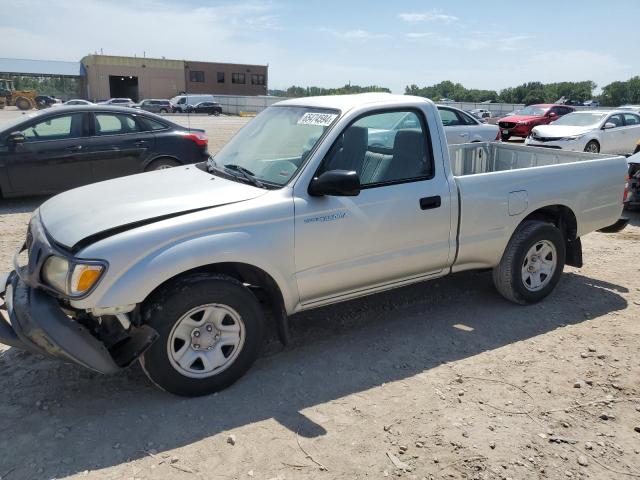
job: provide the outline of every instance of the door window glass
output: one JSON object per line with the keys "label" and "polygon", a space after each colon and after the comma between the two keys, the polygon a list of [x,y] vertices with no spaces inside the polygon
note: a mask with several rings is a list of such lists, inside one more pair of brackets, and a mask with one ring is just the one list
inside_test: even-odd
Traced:
{"label": "door window glass", "polygon": [[457,126],[461,125],[460,119],[453,110],[447,109],[438,109],[442,122],[444,126]]}
{"label": "door window glass", "polygon": [[359,119],[345,130],[334,144],[325,158],[318,174],[331,170],[357,171],[363,188],[427,178],[433,175],[433,159],[428,146],[426,128],[417,113],[412,111],[396,111],[392,112],[374,114]]}
{"label": "door window glass", "polygon": [[607,119],[606,123],[612,123],[614,124],[616,128],[624,125],[622,115],[618,114],[617,115],[613,115]]}
{"label": "door window glass", "polygon": [[640,117],[634,114],[624,114],[625,125],[628,126],[636,125],[640,124]]}
{"label": "door window glass", "polygon": [[96,120],[95,125],[96,135],[108,135],[130,133],[134,133],[141,130],[135,120],[131,116],[118,114],[106,114],[98,113],[94,116]]}
{"label": "door window glass", "polygon": [[36,141],[53,140],[75,138],[82,136],[82,113],[75,113],[77,114],[66,115],[52,118],[35,123],[23,130],[23,132],[27,141]]}

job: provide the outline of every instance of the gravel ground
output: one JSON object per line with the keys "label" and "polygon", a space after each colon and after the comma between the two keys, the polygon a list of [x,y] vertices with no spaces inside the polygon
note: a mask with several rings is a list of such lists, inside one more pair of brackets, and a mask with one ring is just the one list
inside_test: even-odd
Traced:
{"label": "gravel ground", "polygon": [[[522,307],[509,304],[494,291],[488,272],[469,272],[294,316],[292,321],[293,344],[284,350],[271,334],[262,357],[245,377],[224,392],[205,398],[183,399],[160,392],[150,385],[138,366],[111,377],[98,376],[81,368],[0,346],[0,479],[94,478],[99,479],[252,479],[355,479],[394,476],[411,479],[435,478],[496,479],[601,479],[640,478],[640,267],[640,215],[633,214],[631,226],[619,234],[591,234],[584,238],[584,269],[567,268],[559,286],[549,298],[534,306]],[[29,214],[44,199],[32,198],[0,203],[0,270],[10,269],[12,253],[22,242]],[[203,118],[210,140],[239,128],[244,119]]]}

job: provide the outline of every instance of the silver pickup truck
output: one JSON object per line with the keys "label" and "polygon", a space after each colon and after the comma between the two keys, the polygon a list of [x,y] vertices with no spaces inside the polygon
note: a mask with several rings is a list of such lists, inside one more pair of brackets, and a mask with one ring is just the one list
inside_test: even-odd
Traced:
{"label": "silver pickup truck", "polygon": [[[138,359],[151,381],[167,391],[188,396],[208,394],[227,387],[246,372],[259,353],[265,328],[272,323],[286,344],[290,314],[470,269],[492,269],[497,292],[512,301],[524,305],[542,300],[556,287],[565,265],[582,266],[581,236],[616,223],[622,211],[622,191],[627,168],[624,158],[495,143],[473,143],[448,147],[438,111],[432,102],[422,98],[381,94],[292,99],[273,105],[247,124],[220,152],[205,163],[126,177],[71,190],[47,201],[33,214],[22,250],[16,255],[14,271],[0,278],[0,291],[6,307],[0,322],[0,342],[74,362],[101,373],[114,373]],[[392,141],[381,145],[375,138],[392,136]]]}

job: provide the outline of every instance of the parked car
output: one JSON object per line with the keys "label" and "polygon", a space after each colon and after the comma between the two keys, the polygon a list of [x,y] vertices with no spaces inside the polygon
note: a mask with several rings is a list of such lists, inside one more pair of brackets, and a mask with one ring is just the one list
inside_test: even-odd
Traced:
{"label": "parked car", "polygon": [[0,192],[3,197],[50,194],[94,182],[136,173],[203,161],[207,156],[207,140],[203,130],[187,129],[154,114],[118,107],[90,105],[63,107],[45,110],[29,116],[22,116],[11,123],[2,125],[0,132]]}
{"label": "parked car", "polygon": [[94,105],[94,103],[87,100],[81,99],[72,99],[63,103],[52,105],[55,106],[69,106],[88,105]]}
{"label": "parked car", "polygon": [[470,113],[478,118],[484,119],[488,119],[493,117],[492,112],[486,109],[474,109],[469,112]]}
{"label": "parked car", "polygon": [[629,111],[610,111],[594,110],[574,112],[563,117],[551,124],[534,127],[530,135],[525,141],[526,145],[568,150],[596,153],[629,154],[633,152],[640,137],[640,114]]}
{"label": "parked car", "polygon": [[214,96],[209,94],[187,94],[183,95],[174,96],[170,101],[174,112],[186,112],[188,107],[196,105],[202,102],[215,102]]}
{"label": "parked car", "polygon": [[133,106],[135,108],[139,108],[143,110],[155,113],[167,113],[172,112],[172,108],[171,104],[169,100],[157,99],[146,99]]}
{"label": "parked car", "polygon": [[443,124],[448,144],[452,144],[474,142],[488,142],[500,139],[500,130],[498,126],[485,123],[486,121],[474,118],[473,116],[459,109],[453,107],[437,105],[437,108]]}
{"label": "parked car", "polygon": [[501,132],[502,140],[507,141],[513,136],[526,138],[530,133],[532,128],[538,125],[543,125],[548,124],[556,120],[560,117],[574,111],[573,107],[569,106],[550,104],[540,104],[538,105],[530,105],[519,111],[517,115],[511,115],[500,119],[498,122]]}
{"label": "parked car", "polygon": [[[208,394],[229,386],[246,372],[259,353],[266,327],[265,308],[272,312],[277,333],[285,343],[288,338],[288,315],[465,270],[492,269],[497,291],[516,304],[536,303],[551,293],[559,281],[565,264],[582,267],[581,236],[618,221],[622,210],[620,190],[628,166],[621,156],[594,159],[583,153],[543,150],[532,156],[530,147],[497,143],[449,145],[435,104],[423,98],[382,94],[296,98],[270,106],[245,126],[219,153],[204,164],[126,177],[71,190],[46,201],[32,216],[24,245],[29,260],[18,254],[16,270],[0,278],[0,292],[8,308],[0,312],[0,343],[44,353],[105,373],[117,372],[138,359],[153,383],[172,393],[191,396]],[[369,136],[397,116],[407,116],[389,151],[369,147]]]}
{"label": "parked car", "polygon": [[123,107],[132,107],[136,104],[135,103],[132,99],[128,98],[113,98],[106,100],[97,102],[98,104],[103,105],[111,105]]}
{"label": "parked car", "polygon": [[[498,126],[492,125],[487,125],[463,111],[453,107],[437,105],[437,109],[441,118],[448,144],[454,144],[472,142],[485,142],[497,140],[500,134]],[[385,149],[389,151],[393,148],[397,132],[401,130],[419,128],[415,115],[403,112],[398,113],[377,119],[378,123],[371,126],[368,135],[368,147],[375,149]]]}
{"label": "parked car", "polygon": [[640,112],[640,105],[624,105],[617,108],[619,110],[630,110],[636,112]]}
{"label": "parked car", "polygon": [[216,102],[210,102],[201,102],[193,106],[189,105],[186,110],[187,112],[192,113],[204,113],[217,116],[222,113],[222,108],[220,104]]}
{"label": "parked car", "polygon": [[624,208],[630,210],[640,209],[640,153],[637,153],[627,158],[628,168],[628,172],[623,199]]}
{"label": "parked car", "polygon": [[600,106],[600,102],[595,100],[590,100],[592,99],[585,101],[582,105],[587,107],[591,107],[593,108],[598,107]]}
{"label": "parked car", "polygon": [[35,101],[39,109],[40,108],[47,108],[52,106],[53,105],[59,104],[61,103],[60,99],[55,98],[54,96],[44,95],[39,95],[35,96]]}

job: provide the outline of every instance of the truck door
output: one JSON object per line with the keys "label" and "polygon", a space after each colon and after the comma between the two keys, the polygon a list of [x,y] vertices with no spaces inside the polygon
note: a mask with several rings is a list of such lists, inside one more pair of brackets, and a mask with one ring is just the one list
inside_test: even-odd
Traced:
{"label": "truck door", "polygon": [[[360,177],[362,189],[358,197],[308,195],[308,182],[299,181],[294,188],[295,208],[295,257],[297,282],[302,303],[309,305],[350,292],[357,292],[405,280],[439,274],[449,262],[451,220],[449,187],[438,152],[435,160],[424,116],[420,110],[407,109],[403,111],[413,116],[416,128],[396,130],[391,148],[371,147],[370,132],[375,139],[384,124],[397,122],[399,109],[387,110],[361,117],[342,132],[321,163],[316,175],[332,170],[355,170]],[[391,118],[391,122],[385,122],[385,115]]]}

